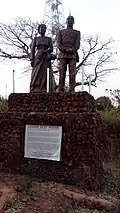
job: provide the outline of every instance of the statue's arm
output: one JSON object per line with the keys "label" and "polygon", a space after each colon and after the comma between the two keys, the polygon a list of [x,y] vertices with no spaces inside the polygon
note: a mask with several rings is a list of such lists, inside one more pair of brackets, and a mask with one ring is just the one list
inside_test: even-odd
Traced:
{"label": "statue's arm", "polygon": [[36,43],[36,39],[35,37],[31,45],[30,50],[31,48],[30,55],[30,60],[33,61],[35,56]]}
{"label": "statue's arm", "polygon": [[51,38],[49,38],[49,45],[48,52],[51,53],[53,52],[53,43]]}
{"label": "statue's arm", "polygon": [[65,48],[63,44],[62,43],[61,31],[59,29],[57,36],[57,46],[60,51],[63,52],[65,51]]}
{"label": "statue's arm", "polygon": [[73,47],[72,49],[74,53],[75,52],[80,48],[81,32],[80,31],[77,31],[76,42],[76,43]]}

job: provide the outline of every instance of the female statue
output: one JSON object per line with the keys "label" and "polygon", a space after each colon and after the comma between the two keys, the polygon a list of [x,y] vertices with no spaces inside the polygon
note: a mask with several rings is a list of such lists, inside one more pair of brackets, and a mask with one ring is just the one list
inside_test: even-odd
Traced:
{"label": "female statue", "polygon": [[31,52],[30,57],[32,69],[31,79],[30,88],[30,92],[37,91],[35,92],[46,91],[47,79],[47,69],[49,66],[51,58],[51,54],[53,51],[53,46],[51,38],[45,36],[46,30],[46,25],[42,24],[38,26],[38,31],[40,35],[39,37],[35,37],[32,43],[31,48]]}

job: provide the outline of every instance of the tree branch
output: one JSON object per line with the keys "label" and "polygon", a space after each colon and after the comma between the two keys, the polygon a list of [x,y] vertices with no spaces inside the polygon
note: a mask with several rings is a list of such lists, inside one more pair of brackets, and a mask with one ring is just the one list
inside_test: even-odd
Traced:
{"label": "tree branch", "polygon": [[3,51],[3,50],[0,49],[0,57],[4,58],[15,59],[29,59],[28,55],[13,55]]}
{"label": "tree branch", "polygon": [[[79,75],[80,78],[81,67],[84,66],[85,74],[84,72],[85,78],[84,86],[85,85],[89,85],[89,75],[93,73],[93,77],[91,81],[92,82],[92,86],[96,87],[96,83],[99,79],[101,81],[102,78],[110,73],[115,71],[120,70],[120,69],[117,65],[115,57],[116,52],[114,52],[112,45],[114,41],[111,39],[106,40],[108,41],[101,42],[100,37],[97,35],[90,36],[89,34],[88,36],[83,36],[82,40],[81,41],[81,47],[79,53],[81,61],[78,64],[76,68],[77,70],[77,76]],[[31,19],[18,18],[11,23],[13,24],[0,23],[0,56],[3,60],[6,59],[12,59],[29,60],[30,54],[30,45],[32,42],[34,37],[37,33],[38,23],[31,20]],[[53,70],[53,74],[56,75],[58,74],[58,65],[54,64]],[[80,79],[80,81],[76,83],[76,87],[82,84]]]}

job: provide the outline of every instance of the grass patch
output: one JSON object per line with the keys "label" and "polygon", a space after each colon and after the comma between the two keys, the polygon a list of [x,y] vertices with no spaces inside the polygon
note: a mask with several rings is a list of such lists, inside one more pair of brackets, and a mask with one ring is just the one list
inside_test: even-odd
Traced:
{"label": "grass patch", "polygon": [[4,211],[6,211],[14,207],[15,206],[17,201],[15,201],[17,200],[13,198],[9,199],[11,198],[7,199],[4,205],[4,209],[3,207]]}
{"label": "grass patch", "polygon": [[118,163],[114,162],[116,163],[110,163],[109,165],[109,163],[105,165],[105,190],[104,188],[105,193],[106,193],[117,198],[118,199],[120,199],[120,163],[116,162]]}

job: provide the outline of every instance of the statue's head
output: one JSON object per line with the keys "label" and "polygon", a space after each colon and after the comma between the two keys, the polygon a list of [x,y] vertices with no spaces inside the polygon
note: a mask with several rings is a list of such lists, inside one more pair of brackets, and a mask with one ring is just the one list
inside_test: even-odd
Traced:
{"label": "statue's head", "polygon": [[67,25],[68,27],[72,27],[73,26],[75,21],[74,22],[74,17],[70,15],[69,15],[67,19]]}
{"label": "statue's head", "polygon": [[45,24],[40,24],[38,27],[38,31],[41,35],[45,35],[46,31],[47,28]]}

